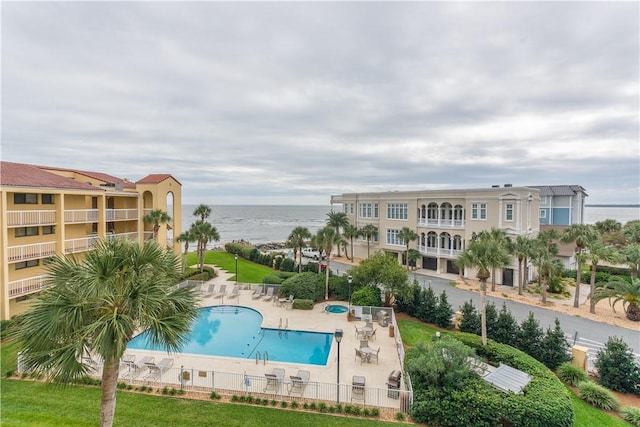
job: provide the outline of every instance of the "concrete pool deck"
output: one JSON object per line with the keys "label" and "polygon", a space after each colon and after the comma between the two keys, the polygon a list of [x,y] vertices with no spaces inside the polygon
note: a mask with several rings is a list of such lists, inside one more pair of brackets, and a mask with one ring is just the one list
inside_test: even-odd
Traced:
{"label": "concrete pool deck", "polygon": [[[354,376],[365,376],[366,386],[386,389],[389,375],[392,371],[401,369],[395,338],[389,336],[389,328],[374,323],[375,339],[369,341],[369,346],[375,350],[380,349],[378,362],[362,363],[359,358],[355,358],[355,349],[360,347],[360,342],[355,333],[355,327],[365,326],[363,321],[348,322],[346,313],[335,314],[324,311],[325,304],[348,305],[344,302],[338,301],[316,304],[313,310],[290,310],[286,305],[278,306],[276,296],[270,301],[259,299],[252,299],[251,295],[257,284],[251,289],[241,290],[237,299],[204,297],[200,306],[228,305],[232,306],[236,305],[250,307],[260,312],[263,317],[262,327],[278,329],[280,325],[289,324],[287,329],[329,333],[333,334],[336,329],[342,329],[344,333],[340,346],[340,383],[350,385]],[[263,378],[275,368],[285,369],[285,380],[296,374],[299,369],[306,370],[310,373],[309,382],[336,383],[337,372],[338,344],[333,340],[327,363],[325,366],[264,360],[246,359],[178,353],[169,355],[165,352],[159,352],[140,350],[127,350],[128,354],[136,355],[136,361],[146,356],[155,356],[156,361],[168,356],[174,360],[173,367],[178,368],[234,373]],[[227,284],[227,294],[235,283],[227,279],[233,275],[215,267],[219,276],[203,284],[204,289],[211,284]]]}

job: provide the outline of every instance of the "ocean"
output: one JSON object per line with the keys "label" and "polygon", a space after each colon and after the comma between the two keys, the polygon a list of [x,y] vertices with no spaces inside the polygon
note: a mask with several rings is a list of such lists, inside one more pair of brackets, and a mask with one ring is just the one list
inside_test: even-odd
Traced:
{"label": "ocean", "polygon": [[[326,225],[327,214],[331,211],[331,206],[253,205],[209,205],[212,209],[212,213],[208,220],[217,228],[221,238],[219,242],[211,243],[211,247],[222,246],[227,242],[238,240],[245,240],[255,244],[282,242],[286,241],[288,236],[295,227],[300,226],[306,227],[313,234],[319,229]],[[640,219],[640,211],[639,207],[599,206],[597,207],[585,207],[585,223],[590,224],[607,219],[616,219],[624,225],[627,221]],[[186,230],[198,219],[191,214],[198,205],[182,205],[182,230]],[[338,210],[342,206],[336,205],[333,209]]]}

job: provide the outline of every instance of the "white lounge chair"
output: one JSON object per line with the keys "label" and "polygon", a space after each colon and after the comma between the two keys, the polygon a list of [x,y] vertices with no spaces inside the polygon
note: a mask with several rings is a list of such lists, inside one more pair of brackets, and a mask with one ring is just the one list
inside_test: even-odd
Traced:
{"label": "white lounge chair", "polygon": [[173,365],[174,360],[170,358],[163,358],[160,362],[156,363],[150,362],[146,363],[146,365],[149,370],[148,374],[146,375],[145,380],[152,381],[156,381],[161,379],[163,373],[170,369]]}
{"label": "white lounge chair", "polygon": [[270,392],[277,393],[279,390],[283,380],[285,372],[283,368],[274,368],[271,373],[265,374],[266,382],[264,393]]}
{"label": "white lounge chair", "polygon": [[215,288],[215,284],[211,283],[213,284],[209,284],[206,291],[204,292],[203,297],[210,297],[213,295]]}
{"label": "white lounge chair", "polygon": [[214,298],[220,298],[224,296],[226,292],[226,285],[224,284],[222,284],[216,293],[215,292]]}
{"label": "white lounge chair", "polygon": [[257,288],[253,293],[251,296],[252,299],[259,299],[263,297],[264,295],[264,294],[261,288]]}
{"label": "white lounge chair", "polygon": [[263,301],[269,301],[274,297],[273,292],[274,292],[274,288],[273,287],[269,287],[266,294],[263,298]]}
{"label": "white lounge chair", "polygon": [[236,285],[237,286],[234,286],[227,296],[229,298],[234,299],[232,298],[237,298],[239,295],[240,286]]}
{"label": "white lounge chair", "polygon": [[291,382],[289,388],[289,394],[299,394],[301,397],[304,393],[304,389],[309,381],[310,376],[310,372],[306,370],[298,370],[297,375],[290,377]]}

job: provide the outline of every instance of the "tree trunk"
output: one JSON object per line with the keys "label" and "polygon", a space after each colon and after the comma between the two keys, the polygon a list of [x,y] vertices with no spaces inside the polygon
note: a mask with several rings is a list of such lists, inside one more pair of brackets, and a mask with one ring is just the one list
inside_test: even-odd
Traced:
{"label": "tree trunk", "polygon": [[573,303],[574,308],[579,308],[580,287],[581,285],[581,270],[582,264],[578,261],[577,266],[576,287],[574,301],[574,305]]}
{"label": "tree trunk", "polygon": [[367,240],[367,258],[369,258],[370,252],[369,253],[370,249],[369,249],[370,247],[370,242],[368,238]]}
{"label": "tree trunk", "polygon": [[542,303],[543,305],[546,304],[547,300],[547,279],[546,274],[542,279]]}
{"label": "tree trunk", "polygon": [[492,277],[491,287],[491,291],[494,292],[495,292],[496,280],[495,275],[496,277],[496,269],[494,268],[492,268],[491,279]]}
{"label": "tree trunk", "polygon": [[527,285],[528,273],[528,258],[525,256],[523,260],[523,279],[522,277],[523,283],[523,292],[525,288],[526,290]]}
{"label": "tree trunk", "polygon": [[518,294],[521,295],[523,294],[524,282],[523,270],[522,265],[522,259],[518,259],[519,264],[518,265],[519,275],[518,290]]}
{"label": "tree trunk", "polygon": [[596,304],[593,297],[594,296],[595,288],[596,266],[595,264],[592,264],[591,272],[590,285],[590,292],[589,296],[590,302],[590,313],[596,314],[596,307],[595,309]]}
{"label": "tree trunk", "polygon": [[112,427],[115,411],[117,383],[119,372],[119,361],[115,359],[108,362],[106,360],[103,367],[102,380],[102,396],[100,410],[100,427]]}
{"label": "tree trunk", "polygon": [[328,300],[329,284],[329,269],[330,265],[329,254],[327,254],[327,265],[325,271],[325,301]]}
{"label": "tree trunk", "polygon": [[486,279],[480,279],[480,303],[481,325],[481,336],[483,345],[487,345],[487,336],[486,313],[486,308],[485,310],[486,304]]}
{"label": "tree trunk", "polygon": [[353,240],[355,239],[351,238],[350,241],[351,239],[351,261],[354,261],[355,260],[354,253],[354,249]]}

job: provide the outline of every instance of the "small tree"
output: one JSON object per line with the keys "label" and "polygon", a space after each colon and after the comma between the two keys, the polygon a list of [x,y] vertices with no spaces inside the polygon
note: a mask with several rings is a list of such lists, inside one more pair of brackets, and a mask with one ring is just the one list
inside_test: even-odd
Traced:
{"label": "small tree", "polygon": [[503,305],[498,315],[493,339],[497,341],[508,345],[515,346],[519,330],[519,326],[515,318],[507,308],[504,302]]}
{"label": "small tree", "polygon": [[481,331],[480,317],[471,299],[463,304],[460,310],[462,315],[460,321],[459,328],[461,332],[465,332],[480,335]]}
{"label": "small tree", "polygon": [[488,337],[495,340],[497,326],[498,312],[495,306],[495,304],[491,302],[486,305],[486,328]]}
{"label": "small tree", "polygon": [[535,318],[533,312],[529,312],[528,317],[521,324],[518,336],[517,348],[528,354],[538,360],[541,360],[541,344],[544,333],[538,322]]}
{"label": "small tree", "polygon": [[379,307],[382,305],[381,293],[380,289],[376,286],[370,285],[361,287],[352,293],[352,305],[366,306]]}
{"label": "small tree", "polygon": [[435,323],[435,314],[437,306],[437,298],[432,288],[428,286],[428,288],[422,291],[421,294],[420,302],[417,308],[417,317],[421,320],[428,323]]}
{"label": "small tree", "polygon": [[632,350],[621,338],[615,337],[610,337],[604,348],[598,351],[594,365],[598,370],[600,384],[612,390],[624,393],[632,393],[640,395],[640,367],[635,360]]}
{"label": "small tree", "polygon": [[544,337],[541,343],[541,357],[540,361],[545,364],[549,368],[554,370],[563,363],[571,360],[572,358],[569,352],[570,346],[565,337],[564,331],[560,327],[560,323],[557,317],[555,320],[555,325],[554,329],[548,328]]}
{"label": "small tree", "polygon": [[448,302],[446,291],[442,291],[438,300],[437,306],[435,312],[434,320],[435,324],[443,328],[448,329],[452,327],[451,323],[451,319],[454,313],[451,306]]}

